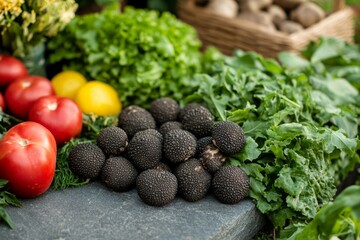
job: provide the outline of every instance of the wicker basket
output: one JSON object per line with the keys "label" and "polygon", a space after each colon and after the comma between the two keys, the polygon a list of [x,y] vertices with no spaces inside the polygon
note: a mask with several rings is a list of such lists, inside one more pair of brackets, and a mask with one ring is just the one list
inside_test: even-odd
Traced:
{"label": "wicker basket", "polygon": [[235,49],[241,49],[245,51],[254,51],[259,53],[266,57],[276,58],[281,51],[288,51],[296,53],[300,51],[311,41],[316,40],[321,36],[329,36],[343,39],[349,42],[353,42],[354,32],[354,14],[352,8],[345,6],[344,0],[334,0],[334,12],[330,14],[320,22],[304,30],[289,35],[278,31],[272,31],[260,25],[254,23],[231,18],[225,18],[208,12],[203,8],[196,5],[194,0],[181,0],[178,7],[178,15],[181,20],[195,27],[197,31],[204,48],[211,45],[216,47],[225,54],[231,55]]}

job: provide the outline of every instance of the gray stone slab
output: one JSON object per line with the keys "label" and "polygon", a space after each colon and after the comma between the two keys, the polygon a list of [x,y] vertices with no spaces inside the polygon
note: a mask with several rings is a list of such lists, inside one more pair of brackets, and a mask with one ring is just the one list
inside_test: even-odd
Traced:
{"label": "gray stone slab", "polygon": [[125,193],[115,193],[96,181],[83,187],[68,189],[61,191],[49,191],[36,199],[22,200],[23,208],[8,207],[7,209],[15,224],[15,228],[11,230],[3,224],[0,225],[0,239],[13,240],[86,240],[97,239],[106,240],[110,239],[123,240],[149,240],[153,239],[166,240],[174,239],[195,240],[206,240],[251,239],[262,227],[265,223],[265,218],[259,212],[251,201],[247,198],[238,204],[230,205],[219,203],[213,196],[209,195],[204,199],[194,203],[187,202],[178,197],[170,204],[160,208],[149,206],[143,203],[135,190]]}

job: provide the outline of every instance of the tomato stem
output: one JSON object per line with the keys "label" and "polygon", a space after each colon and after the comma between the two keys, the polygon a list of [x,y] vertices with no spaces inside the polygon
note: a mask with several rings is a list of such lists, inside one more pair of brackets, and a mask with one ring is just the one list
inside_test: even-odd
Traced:
{"label": "tomato stem", "polygon": [[19,145],[21,145],[23,147],[27,145],[28,145],[29,142],[25,139],[20,139],[19,141]]}

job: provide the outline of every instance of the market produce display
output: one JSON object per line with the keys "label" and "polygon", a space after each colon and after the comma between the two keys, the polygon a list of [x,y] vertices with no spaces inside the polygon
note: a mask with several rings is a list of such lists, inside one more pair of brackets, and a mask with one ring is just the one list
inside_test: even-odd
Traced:
{"label": "market produce display", "polygon": [[[40,77],[18,71],[19,77],[8,82],[9,78],[0,74],[0,83],[4,82],[8,86],[0,89],[4,96],[4,105],[0,104],[0,179],[0,187],[5,187],[0,193],[0,217],[10,226],[14,226],[3,208],[10,204],[17,206],[21,205],[11,193],[21,182],[1,169],[14,159],[8,146],[13,130],[30,123],[43,128],[49,134],[31,134],[33,138],[51,139],[52,144],[39,143],[38,148],[47,149],[52,167],[49,171],[42,191],[23,196],[23,189],[14,192],[17,197],[30,197],[41,194],[51,186],[54,190],[85,185],[91,181],[100,181],[110,189],[119,193],[135,189],[143,203],[164,208],[178,196],[189,202],[196,202],[211,193],[222,204],[235,204],[245,198],[250,198],[259,210],[268,217],[275,239],[303,239],[308,236],[323,239],[334,237],[356,239],[360,237],[359,205],[351,199],[358,198],[359,191],[356,185],[338,193],[338,187],[351,171],[357,171],[359,163],[360,67],[360,47],[332,38],[324,38],[310,44],[300,55],[284,52],[276,59],[267,59],[257,53],[238,50],[232,56],[225,56],[213,47],[202,52],[194,29],[167,13],[160,15],[156,12],[127,8],[123,14],[106,8],[100,13],[77,16],[67,26],[62,33],[49,41],[49,62],[65,69],[50,79],[40,78],[47,91],[36,89],[30,95],[27,80],[38,81]],[[299,9],[305,1],[295,1],[298,8],[276,1],[284,10]],[[263,6],[247,5],[257,11]],[[299,21],[301,12],[291,14]],[[266,5],[268,10],[276,14],[276,9]],[[18,153],[29,163],[26,153]],[[76,83],[70,88],[68,82]]]}
{"label": "market produce display", "polygon": [[[248,195],[249,187],[249,181],[245,173],[237,167],[224,167],[226,160],[230,155],[239,153],[245,147],[245,138],[241,127],[233,122],[213,122],[213,117],[209,110],[202,105],[190,103],[181,109],[176,100],[166,97],[152,100],[149,110],[136,105],[131,105],[125,108],[118,116],[119,120],[118,126],[111,126],[104,128],[100,131],[95,143],[86,143],[75,146],[69,153],[68,159],[69,167],[74,174],[82,178],[95,180],[100,178],[102,182],[112,190],[122,192],[130,190],[136,186],[139,196],[145,203],[155,206],[164,206],[174,200],[178,192],[186,200],[193,202],[204,198],[210,190],[211,185],[214,185],[215,196],[223,203],[234,204],[239,202]],[[179,127],[174,129],[170,129],[162,134],[157,130],[168,122],[177,122]],[[199,150],[196,136],[201,138],[210,137],[209,143]],[[219,162],[217,154],[210,154],[207,148],[208,144],[212,146],[211,152],[221,153],[223,157]],[[182,110],[182,117],[180,122],[178,117]],[[191,124],[184,124],[191,120]]]}

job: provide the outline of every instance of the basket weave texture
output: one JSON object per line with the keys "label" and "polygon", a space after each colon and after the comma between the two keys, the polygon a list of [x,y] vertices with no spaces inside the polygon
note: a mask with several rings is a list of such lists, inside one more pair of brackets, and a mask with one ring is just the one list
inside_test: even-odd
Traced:
{"label": "basket weave texture", "polygon": [[194,0],[181,0],[178,6],[178,15],[181,20],[193,26],[197,31],[204,48],[211,46],[216,46],[223,54],[231,55],[235,49],[240,49],[246,51],[254,51],[259,53],[266,57],[276,58],[281,51],[288,51],[298,53],[311,41],[316,41],[320,36],[335,37],[349,42],[353,42],[355,28],[354,19],[354,13],[352,8],[345,6],[342,1],[335,1],[336,10],[321,21],[310,27],[299,32],[288,34],[273,30],[254,23],[234,18],[227,18],[210,13],[203,8],[196,5]]}

